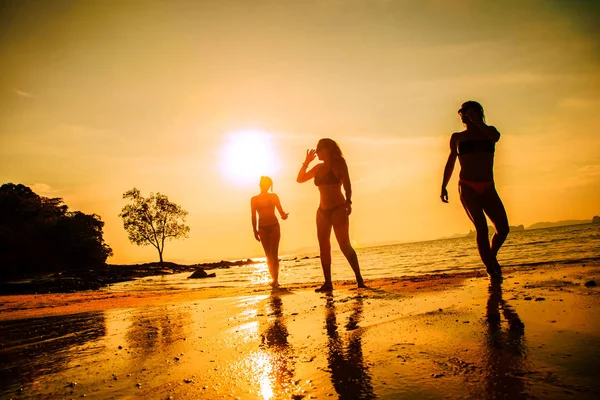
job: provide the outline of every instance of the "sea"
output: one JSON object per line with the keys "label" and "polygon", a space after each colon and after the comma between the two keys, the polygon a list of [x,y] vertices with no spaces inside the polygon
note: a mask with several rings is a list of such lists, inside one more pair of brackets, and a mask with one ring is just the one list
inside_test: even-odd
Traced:
{"label": "sea", "polygon": [[[359,259],[362,274],[365,279],[386,278],[443,273],[452,273],[484,269],[478,254],[474,237],[456,238],[356,248]],[[511,232],[499,253],[498,260],[503,267],[521,267],[545,264],[558,264],[581,263],[600,261],[600,224],[586,224]],[[216,277],[200,279],[188,279],[191,272],[141,278],[133,281],[121,282],[107,286],[103,290],[112,291],[169,290],[211,288],[220,287],[265,286],[271,281],[264,258],[253,258],[260,263],[209,270],[216,273]],[[281,255],[279,281],[284,288],[286,284],[322,282],[323,278],[318,253],[314,253]],[[341,252],[335,249],[332,253],[332,280],[347,280],[354,279],[353,272]],[[332,245],[335,246],[335,238],[332,236]]]}

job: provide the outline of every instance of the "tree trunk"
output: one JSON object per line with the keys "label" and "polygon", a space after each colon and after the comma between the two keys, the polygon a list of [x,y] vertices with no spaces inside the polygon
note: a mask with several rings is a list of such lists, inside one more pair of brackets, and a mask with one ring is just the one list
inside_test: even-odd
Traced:
{"label": "tree trunk", "polygon": [[163,263],[163,256],[162,251],[159,250],[159,254],[160,262],[161,266]]}

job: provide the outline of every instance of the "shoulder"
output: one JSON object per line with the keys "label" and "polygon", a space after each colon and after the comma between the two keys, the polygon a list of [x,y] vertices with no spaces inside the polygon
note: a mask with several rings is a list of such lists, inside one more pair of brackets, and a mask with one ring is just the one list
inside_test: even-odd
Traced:
{"label": "shoulder", "polygon": [[496,127],[494,126],[488,125],[488,128],[492,130],[498,134],[498,140],[500,136],[500,133]]}
{"label": "shoulder", "polygon": [[451,147],[452,146],[456,146],[460,141],[464,140],[465,131],[461,131],[463,132],[456,132],[452,133],[450,140]]}
{"label": "shoulder", "polygon": [[463,140],[466,133],[466,131],[459,131],[461,132],[456,132],[452,133],[451,137],[451,141],[458,141]]}

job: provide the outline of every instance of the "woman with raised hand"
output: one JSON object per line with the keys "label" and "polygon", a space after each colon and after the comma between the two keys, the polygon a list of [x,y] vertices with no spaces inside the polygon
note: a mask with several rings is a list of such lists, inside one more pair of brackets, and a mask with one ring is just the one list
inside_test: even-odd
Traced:
{"label": "woman with raised hand", "polygon": [[[279,264],[278,251],[280,239],[280,226],[277,218],[275,214],[276,207],[282,219],[286,220],[289,214],[284,212],[277,194],[272,193],[273,185],[272,179],[267,176],[261,176],[259,185],[261,193],[251,198],[252,227],[256,240],[261,242],[266,255],[267,263],[272,280],[271,285],[274,288],[279,287]],[[258,228],[257,225],[257,214],[258,216]]]}
{"label": "woman with raised hand", "polygon": [[[466,128],[466,130],[452,134],[450,141],[450,153],[444,171],[441,193],[441,201],[448,203],[448,193],[446,187],[453,172],[457,157],[461,167],[459,178],[459,195],[465,211],[475,226],[478,250],[490,278],[497,281],[502,279],[502,271],[497,259],[498,252],[509,232],[509,225],[506,211],[494,185],[493,168],[495,144],[500,138],[500,134],[496,128],[486,124],[483,107],[477,101],[466,101],[457,112]],[[495,231],[490,244],[486,214],[495,227]]]}
{"label": "woman with raised hand", "polygon": [[[325,283],[315,292],[328,292],[333,290],[331,274],[331,251],[330,236],[333,229],[340,248],[355,273],[357,283],[359,288],[366,287],[361,275],[357,255],[351,244],[349,236],[349,216],[352,210],[352,189],[346,161],[338,144],[332,139],[325,138],[318,141],[316,149],[307,150],[305,160],[298,173],[297,182],[302,183],[313,179],[320,192],[320,203],[316,215],[317,233],[320,251],[320,257]],[[308,166],[317,156],[321,162],[307,171]],[[343,187],[345,195],[341,192]]]}

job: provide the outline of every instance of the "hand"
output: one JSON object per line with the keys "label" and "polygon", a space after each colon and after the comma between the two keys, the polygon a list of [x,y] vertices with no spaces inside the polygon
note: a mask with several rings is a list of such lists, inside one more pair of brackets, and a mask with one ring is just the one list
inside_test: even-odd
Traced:
{"label": "hand", "polygon": [[260,238],[258,231],[254,231],[254,236],[256,240],[260,242],[261,241]]}
{"label": "hand", "polygon": [[345,205],[347,213],[347,215],[350,215],[352,211],[352,205],[348,203],[345,204]]}
{"label": "hand", "polygon": [[448,200],[448,192],[446,188],[444,186],[441,191],[441,195],[440,197],[442,201],[442,202],[446,203],[450,202]]}
{"label": "hand", "polygon": [[478,125],[482,124],[483,122],[481,115],[476,111],[472,108],[468,108],[466,111],[466,116],[473,124]]}
{"label": "hand", "polygon": [[281,219],[283,220],[287,220],[289,215],[289,213],[285,213],[281,215]]}
{"label": "hand", "polygon": [[305,160],[303,164],[307,166],[316,158],[316,151],[315,149],[311,149],[306,151],[306,155]]}

